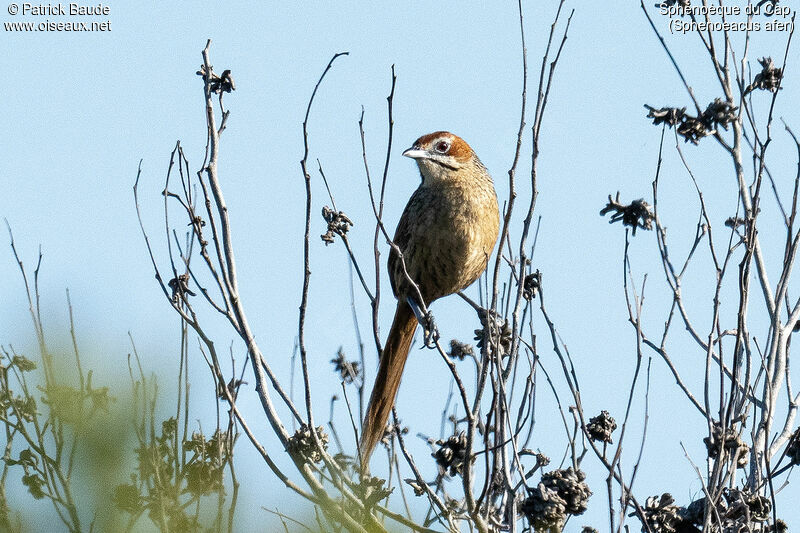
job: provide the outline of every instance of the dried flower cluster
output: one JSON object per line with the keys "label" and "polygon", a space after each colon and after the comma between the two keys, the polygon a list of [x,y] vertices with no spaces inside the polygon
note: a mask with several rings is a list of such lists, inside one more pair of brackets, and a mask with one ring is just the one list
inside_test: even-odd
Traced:
{"label": "dried flower cluster", "polygon": [[451,357],[459,360],[463,360],[467,357],[471,357],[474,356],[474,350],[472,345],[464,343],[462,343],[455,339],[450,340],[450,350],[447,354]]}
{"label": "dried flower cluster", "polygon": [[653,125],[659,125],[664,123],[671,127],[680,125],[686,115],[686,107],[680,108],[666,107],[658,109],[645,105],[645,107],[649,110],[648,117],[653,119]]}
{"label": "dried flower cluster", "polygon": [[648,203],[642,199],[636,200],[627,205],[620,203],[620,194],[618,191],[614,200],[609,194],[607,205],[600,211],[600,215],[603,216],[610,212],[614,212],[609,221],[610,224],[621,220],[624,226],[629,226],[633,228],[632,234],[635,235],[638,227],[648,230],[652,229],[653,222],[655,217],[651,211]]}
{"label": "dried flower cluster", "polygon": [[792,464],[796,465],[800,464],[800,427],[795,430],[790,439],[786,449],[786,455],[790,460]]}
{"label": "dried flower cluster", "polygon": [[653,533],[675,533],[682,525],[684,521],[681,515],[681,508],[674,504],[674,499],[669,493],[665,493],[660,496],[654,496],[647,498],[645,506],[643,510],[645,515],[646,524]]}
{"label": "dried flower cluster", "polygon": [[403,427],[400,420],[398,419],[397,423],[391,422],[387,423],[382,437],[380,442],[386,446],[389,447],[394,436],[397,431],[402,435],[406,435],[409,431],[408,427]]}
{"label": "dried flower cluster", "polygon": [[540,468],[549,465],[550,461],[549,457],[540,452],[535,452],[532,450],[525,448],[519,451],[519,456],[528,455],[533,455],[536,459],[536,468]]}
{"label": "dried flower cluster", "polygon": [[713,135],[717,131],[710,127],[701,119],[687,114],[683,116],[683,120],[677,127],[677,133],[683,137],[685,142],[691,142],[696,145],[698,144],[700,139],[709,135]]}
{"label": "dried flower cluster", "polygon": [[[691,4],[691,0],[663,0],[663,4],[667,7],[675,6],[676,5],[683,8],[688,8]],[[655,4],[658,6],[659,4]]]}
{"label": "dried flower cluster", "polygon": [[373,476],[363,476],[359,484],[355,487],[355,491],[367,510],[371,509],[376,504],[380,501],[386,498],[393,492],[393,488],[391,489],[384,488],[386,480]]}
{"label": "dried flower cluster", "polygon": [[735,489],[723,489],[724,502],[717,504],[717,512],[722,522],[722,531],[750,531],[775,532],[786,531],[786,526],[781,519],[770,525],[770,521],[772,508],[770,499],[765,496],[751,493],[746,489],[741,490]]}
{"label": "dried flower cluster", "polygon": [[658,109],[648,105],[644,105],[649,111],[647,117],[653,119],[653,124],[657,125],[662,124],[677,128],[677,133],[683,137],[685,141],[697,144],[701,138],[714,134],[720,126],[724,129],[728,130],[728,125],[736,120],[738,107],[717,97],[713,102],[709,104],[704,112],[696,117],[686,113],[686,108],[664,107]]}
{"label": "dried flower cluster", "polygon": [[571,467],[565,470],[556,470],[543,474],[541,481],[537,487],[529,490],[529,495],[522,503],[521,510],[535,530],[547,530],[551,528],[560,528],[566,519],[568,515],[581,515],[588,507],[588,501],[592,493],[585,481],[585,473]]}
{"label": "dried flower cluster", "polygon": [[743,218],[736,216],[738,217],[730,217],[724,221],[724,226],[735,229],[745,224],[745,220]]}
{"label": "dried flower cluster", "polygon": [[704,124],[710,127],[711,125],[718,127],[720,126],[727,131],[729,125],[736,120],[738,107],[720,98],[717,98],[708,105],[701,118]]}
{"label": "dried flower cluster", "polygon": [[[310,462],[317,463],[322,460],[322,454],[316,444],[310,428],[307,424],[303,424],[288,441],[288,452],[295,457]],[[317,426],[316,431],[318,439],[324,450],[327,450],[329,437],[324,431],[322,426]]]}
{"label": "dried flower cluster", "polygon": [[168,282],[168,287],[172,290],[171,296],[172,302],[176,304],[180,301],[185,301],[187,296],[195,296],[195,293],[189,289],[189,280],[190,278],[188,272],[177,276]]}
{"label": "dried flower cluster", "polygon": [[550,458],[542,453],[537,453],[536,456],[537,466],[542,467],[546,466],[550,464]]}
{"label": "dried flower cluster", "polygon": [[536,293],[541,285],[541,274],[538,270],[530,274],[526,275],[523,281],[523,297],[529,301],[535,298]]}
{"label": "dried flower cluster", "polygon": [[488,334],[486,330],[488,314],[484,312],[480,314],[481,324],[481,328],[474,330],[475,334],[474,338],[477,342],[477,346],[480,350],[486,345],[491,353],[498,353],[502,358],[510,352],[512,344],[512,335],[511,328],[507,320],[505,320],[495,315],[488,322]]}
{"label": "dried flower cluster", "polygon": [[345,357],[342,347],[340,347],[335,358],[331,359],[330,362],[334,365],[334,369],[339,375],[341,380],[348,384],[352,383],[359,379],[361,375],[360,363],[356,361],[348,361]]}
{"label": "dried flower cluster", "polygon": [[235,89],[235,85],[229,69],[224,70],[220,76],[218,76],[214,73],[210,71],[210,80],[208,77],[209,72],[206,69],[204,64],[200,68],[196,74],[202,77],[209,82],[209,89],[211,93],[220,94],[223,92],[229,93]]}
{"label": "dried flower cluster", "polygon": [[335,235],[344,236],[349,230],[349,228],[353,226],[353,222],[341,211],[335,211],[326,206],[324,206],[322,210],[322,215],[327,224],[327,230],[325,234],[321,235],[321,239],[328,245],[334,242]]}
{"label": "dried flower cluster", "polygon": [[737,432],[731,427],[727,428],[723,431],[721,425],[715,422],[710,436],[703,439],[707,449],[709,458],[713,459],[719,457],[721,447],[735,459],[738,468],[743,468],[747,465],[749,460],[748,456],[750,448],[741,438]]}
{"label": "dried flower cluster", "polygon": [[435,444],[440,447],[431,455],[435,458],[437,464],[445,471],[449,471],[449,476],[454,476],[462,473],[466,464],[467,456],[467,442],[466,433],[463,431],[458,434],[450,436],[447,440],[437,440]]}
{"label": "dried flower cluster", "polygon": [[[766,496],[752,494],[746,490],[732,489],[724,489],[722,497],[713,510],[712,527],[711,531],[730,532],[782,532],[787,530],[784,521],[778,520],[773,524],[769,524],[771,513],[771,502]],[[700,532],[703,526],[706,512],[706,498],[701,498],[692,502],[687,507],[680,507],[674,504],[674,499],[668,492],[659,496],[654,496],[647,499],[644,511],[647,526],[652,533],[671,533]]]}
{"label": "dried flower cluster", "polygon": [[762,523],[769,519],[771,511],[771,502],[766,496],[750,494],[747,490],[727,489],[723,492],[727,505],[727,509],[725,513],[725,518],[732,521],[738,521],[745,516],[749,516],[751,523]]}
{"label": "dried flower cluster", "polygon": [[588,433],[592,440],[608,443],[613,443],[611,436],[617,425],[613,417],[611,417],[608,411],[603,410],[599,415],[592,418],[590,420],[586,427]]}
{"label": "dried flower cluster", "polygon": [[761,73],[756,75],[752,83],[745,89],[745,94],[747,94],[755,89],[766,90],[774,93],[779,90],[781,81],[783,76],[783,69],[776,67],[771,57],[765,57],[758,60],[762,67]]}

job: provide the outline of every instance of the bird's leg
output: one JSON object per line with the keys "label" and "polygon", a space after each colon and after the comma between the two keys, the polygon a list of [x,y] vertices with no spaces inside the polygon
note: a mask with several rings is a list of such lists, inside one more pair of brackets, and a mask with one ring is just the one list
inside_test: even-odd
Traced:
{"label": "bird's leg", "polygon": [[427,348],[432,349],[436,348],[436,344],[440,338],[439,332],[434,320],[433,314],[429,311],[425,316],[424,343]]}
{"label": "bird's leg", "polygon": [[418,322],[422,325],[424,333],[423,341],[425,346],[431,349],[435,348],[436,342],[440,339],[440,335],[436,326],[433,315],[429,310],[421,308],[413,298],[409,297],[408,296],[407,301],[415,315]]}

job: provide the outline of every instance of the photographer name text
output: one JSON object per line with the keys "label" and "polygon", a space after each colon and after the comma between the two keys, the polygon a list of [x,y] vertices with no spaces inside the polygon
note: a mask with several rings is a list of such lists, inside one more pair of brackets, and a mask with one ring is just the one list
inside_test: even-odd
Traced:
{"label": "photographer name text", "polygon": [[108,16],[111,10],[110,6],[101,4],[91,5],[84,5],[77,3],[61,4],[63,3],[51,4],[43,4],[21,3],[21,15],[38,16]]}

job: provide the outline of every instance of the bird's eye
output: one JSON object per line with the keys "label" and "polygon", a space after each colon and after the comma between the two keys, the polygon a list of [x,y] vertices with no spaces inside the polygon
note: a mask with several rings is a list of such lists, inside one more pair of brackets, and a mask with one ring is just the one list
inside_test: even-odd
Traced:
{"label": "bird's eye", "polygon": [[435,150],[440,153],[446,153],[451,145],[446,141],[439,141],[435,146]]}

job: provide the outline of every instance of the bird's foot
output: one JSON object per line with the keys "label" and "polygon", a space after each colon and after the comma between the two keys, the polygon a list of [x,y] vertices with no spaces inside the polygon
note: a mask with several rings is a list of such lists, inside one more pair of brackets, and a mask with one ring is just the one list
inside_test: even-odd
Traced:
{"label": "bird's foot", "polygon": [[408,298],[407,301],[418,321],[422,325],[424,332],[423,340],[425,346],[430,349],[435,348],[440,336],[438,329],[435,323],[433,315],[429,310],[425,309],[423,310],[412,298]]}
{"label": "bird's foot", "polygon": [[440,340],[440,334],[434,320],[433,314],[430,311],[425,314],[421,323],[424,329],[424,337],[423,335],[424,344],[427,348],[432,349],[436,347],[436,343]]}

